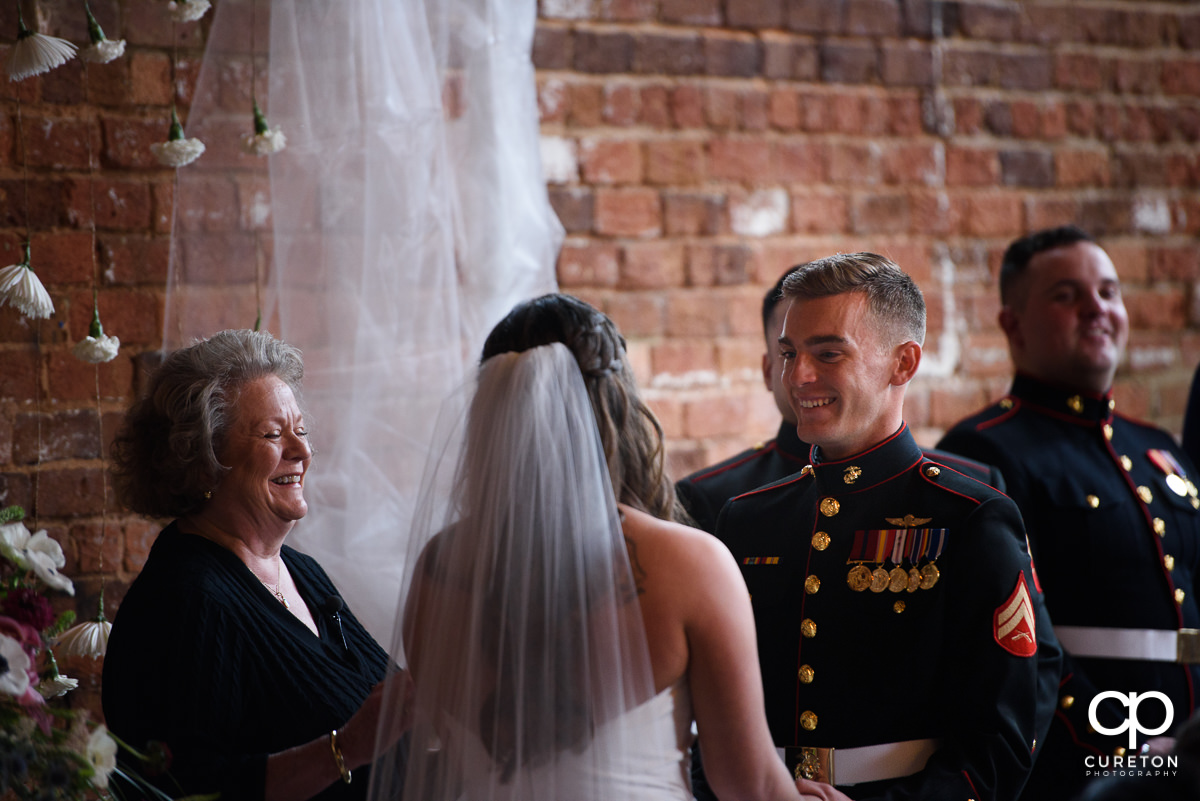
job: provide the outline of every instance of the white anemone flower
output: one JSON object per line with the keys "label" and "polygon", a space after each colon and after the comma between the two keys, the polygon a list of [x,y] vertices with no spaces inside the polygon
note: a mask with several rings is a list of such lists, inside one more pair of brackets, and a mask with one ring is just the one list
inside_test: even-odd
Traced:
{"label": "white anemone flower", "polygon": [[95,659],[99,659],[103,657],[106,651],[112,624],[101,615],[97,619],[71,627],[58,638],[55,645],[61,655],[84,657]]}
{"label": "white anemone flower", "polygon": [[210,0],[171,0],[169,7],[169,12],[174,22],[183,23],[199,20],[211,8]]}
{"label": "white anemone flower", "polygon": [[94,312],[89,331],[89,335],[77,343],[72,350],[73,355],[82,361],[93,364],[106,363],[115,358],[119,351],[120,343],[119,338],[105,335],[99,318],[98,307],[94,306]]}
{"label": "white anemone flower", "polygon": [[255,99],[253,108],[254,116],[254,134],[242,134],[241,139],[242,151],[249,155],[264,156],[278,152],[286,146],[286,137],[278,126],[271,128]]}
{"label": "white anemone flower", "polygon": [[28,672],[32,664],[30,658],[20,642],[6,635],[0,634],[0,692],[15,697],[20,697],[28,691],[30,681]]}
{"label": "white anemone flower", "polygon": [[0,271],[0,308],[6,303],[11,304],[24,314],[33,319],[46,319],[54,314],[54,306],[49,294],[31,267],[30,258],[30,246],[26,242],[24,260],[20,263],[3,267]]}
{"label": "white anemone flower", "polygon": [[57,572],[65,565],[65,558],[61,546],[42,529],[32,535],[25,524],[18,521],[0,526],[0,552],[22,569],[32,570],[44,584],[74,596],[74,587],[70,579]]}
{"label": "white anemone flower", "polygon": [[63,64],[75,55],[77,47],[67,40],[31,31],[26,26],[18,10],[18,33],[17,40],[10,51],[6,69],[10,81],[19,81],[25,78],[45,73]]}
{"label": "white anemone flower", "polygon": [[185,166],[198,158],[205,150],[205,145],[200,139],[186,139],[174,107],[172,113],[172,119],[167,142],[151,144],[150,149],[158,161],[165,166],[176,167]]}
{"label": "white anemone flower", "polygon": [[107,789],[109,777],[116,768],[116,757],[118,746],[114,739],[109,735],[105,726],[100,725],[90,735],[85,750],[85,757],[92,767],[94,772],[90,779],[91,784],[98,789]]}
{"label": "white anemone flower", "polygon": [[83,60],[93,63],[102,64],[108,63],[122,56],[125,52],[126,44],[125,40],[109,40],[85,1],[85,9],[88,21],[89,37],[91,44],[79,52],[79,57]]}

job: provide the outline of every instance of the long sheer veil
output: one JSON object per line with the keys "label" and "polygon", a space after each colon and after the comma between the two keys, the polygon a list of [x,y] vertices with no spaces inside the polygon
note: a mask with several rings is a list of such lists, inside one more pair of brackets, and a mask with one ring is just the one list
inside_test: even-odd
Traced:
{"label": "long sheer veil", "polygon": [[428,468],[413,528],[414,555],[409,558],[392,657],[411,670],[417,689],[407,768],[392,754],[383,755],[372,771],[371,799],[519,799],[526,801],[617,799],[626,795],[615,783],[640,743],[622,734],[618,718],[653,695],[652,676],[639,604],[599,434],[579,368],[566,346],[555,344],[492,357],[480,367],[472,400],[461,401],[442,416],[461,447],[451,447]]}

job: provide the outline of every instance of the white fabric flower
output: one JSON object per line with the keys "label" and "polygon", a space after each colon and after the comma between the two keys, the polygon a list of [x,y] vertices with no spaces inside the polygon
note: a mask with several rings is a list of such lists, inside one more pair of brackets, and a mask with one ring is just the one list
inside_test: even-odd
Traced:
{"label": "white fabric flower", "polygon": [[77,47],[67,40],[30,31],[19,17],[19,27],[17,40],[10,51],[6,68],[10,81],[16,81],[46,72],[64,63],[75,55]]}
{"label": "white fabric flower", "polygon": [[29,670],[32,664],[30,658],[20,642],[6,635],[0,634],[0,692],[17,697],[21,696],[28,691],[30,682],[29,675]]}
{"label": "white fabric flower", "polygon": [[42,696],[47,699],[62,696],[78,687],[79,683],[78,679],[68,677],[61,674],[56,674],[55,676],[43,680],[39,684],[37,689]]}
{"label": "white fabric flower", "polygon": [[106,64],[124,55],[126,44],[125,40],[115,40],[103,39],[79,51],[79,59],[93,63]]}
{"label": "white fabric flower", "polygon": [[153,154],[162,165],[172,167],[179,167],[187,165],[199,157],[205,150],[205,144],[198,139],[185,139],[152,144],[150,148]]}
{"label": "white fabric flower", "polygon": [[61,655],[87,657],[94,659],[102,658],[105,654],[112,625],[106,618],[102,618],[79,624],[69,629],[61,635],[55,643]]}
{"label": "white fabric flower", "polygon": [[169,12],[174,22],[183,23],[199,20],[211,7],[209,0],[170,0]]}
{"label": "white fabric flower", "polygon": [[26,245],[25,260],[18,264],[6,266],[0,270],[0,308],[7,302],[29,317],[35,319],[43,319],[51,317],[54,312],[54,306],[49,294],[31,267],[29,260],[29,249]]}
{"label": "white fabric flower", "polygon": [[31,535],[29,529],[21,522],[14,522],[0,526],[0,552],[22,569],[32,570],[44,584],[74,596],[74,589],[71,580],[57,571],[65,565],[65,558],[61,546],[43,530]]}
{"label": "white fabric flower", "polygon": [[278,152],[286,146],[286,137],[278,126],[277,126],[262,133],[248,134],[242,134],[241,139],[243,151],[248,155],[263,156]]}
{"label": "white fabric flower", "polygon": [[90,781],[93,786],[102,790],[107,788],[109,777],[116,767],[116,757],[118,746],[114,739],[109,735],[105,726],[100,725],[90,734],[85,751],[85,757],[94,770],[94,774],[90,777]]}
{"label": "white fabric flower", "polygon": [[88,336],[76,343],[72,350],[73,355],[82,361],[93,364],[97,364],[109,362],[117,356],[120,344],[119,338],[102,334],[99,338]]}

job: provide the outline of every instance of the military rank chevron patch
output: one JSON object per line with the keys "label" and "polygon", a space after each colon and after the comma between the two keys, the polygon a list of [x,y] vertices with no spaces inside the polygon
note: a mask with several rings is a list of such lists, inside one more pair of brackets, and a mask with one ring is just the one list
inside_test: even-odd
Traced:
{"label": "military rank chevron patch", "polygon": [[1033,656],[1037,649],[1034,611],[1023,573],[1019,573],[1018,582],[1011,595],[994,613],[994,638],[1001,647],[1016,656],[1025,657]]}

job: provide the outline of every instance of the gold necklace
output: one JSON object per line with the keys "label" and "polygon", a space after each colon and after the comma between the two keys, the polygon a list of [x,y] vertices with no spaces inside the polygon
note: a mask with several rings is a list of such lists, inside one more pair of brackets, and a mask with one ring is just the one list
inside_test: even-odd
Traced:
{"label": "gold necklace", "polygon": [[277,573],[277,577],[274,586],[264,580],[256,574],[262,584],[267,588],[272,591],[275,596],[286,609],[290,611],[290,605],[280,589],[280,585],[282,576],[282,561],[280,561],[279,569]]}

